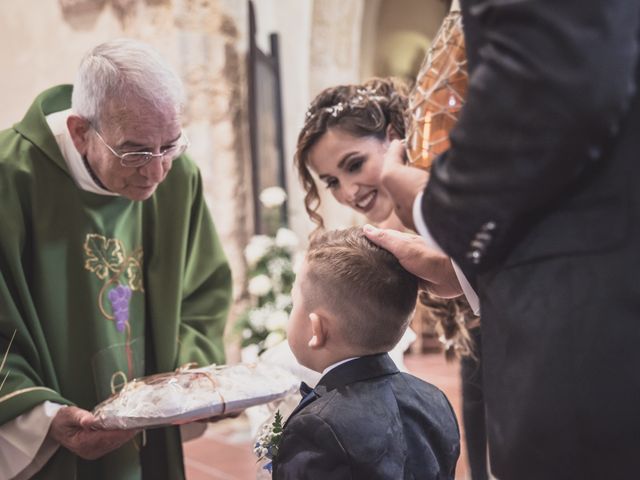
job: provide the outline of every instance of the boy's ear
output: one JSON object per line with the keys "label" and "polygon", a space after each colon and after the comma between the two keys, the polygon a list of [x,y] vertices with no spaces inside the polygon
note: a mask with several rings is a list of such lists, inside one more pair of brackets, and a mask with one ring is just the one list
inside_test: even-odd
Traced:
{"label": "boy's ear", "polygon": [[322,316],[320,316],[315,313],[309,313],[309,319],[311,323],[312,337],[308,342],[308,346],[312,349],[319,349],[325,346],[327,339],[327,320]]}

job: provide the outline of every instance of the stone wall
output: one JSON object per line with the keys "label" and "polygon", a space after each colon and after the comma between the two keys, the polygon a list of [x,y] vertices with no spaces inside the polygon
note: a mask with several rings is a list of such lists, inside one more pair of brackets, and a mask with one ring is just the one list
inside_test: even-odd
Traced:
{"label": "stone wall", "polygon": [[293,169],[293,159],[298,133],[303,124],[305,111],[310,101],[310,93],[309,88],[311,75],[310,68],[311,36],[314,4],[314,0],[259,0],[254,2],[256,11],[257,39],[259,47],[264,51],[268,51],[268,35],[273,32],[277,32],[279,36],[281,59],[281,74],[283,98],[283,110],[286,176],[287,180],[289,219],[290,228],[298,234],[303,241],[314,228],[306,213],[303,202],[303,193],[296,173]]}
{"label": "stone wall", "polygon": [[193,144],[190,154],[198,163],[202,171],[206,197],[232,267],[236,302],[229,326],[236,317],[236,313],[244,308],[246,269],[243,252],[252,230],[252,204],[250,151],[248,143],[248,112],[246,71],[247,33],[247,3],[230,0],[205,1],[183,0],[174,2],[176,34],[180,69],[188,94],[186,122]]}

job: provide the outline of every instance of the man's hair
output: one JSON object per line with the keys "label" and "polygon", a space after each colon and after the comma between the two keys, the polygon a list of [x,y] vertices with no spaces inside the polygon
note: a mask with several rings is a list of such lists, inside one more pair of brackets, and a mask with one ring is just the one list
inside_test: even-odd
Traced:
{"label": "man's hair", "polygon": [[184,104],[184,90],[181,80],[156,50],[144,43],[130,39],[116,39],[96,46],[83,57],[78,70],[72,94],[72,108],[74,112],[92,122],[99,123],[100,117],[109,101],[115,100],[125,103],[131,98],[140,99],[157,108],[171,106],[180,111]]}
{"label": "man's hair", "polygon": [[377,353],[391,350],[403,335],[416,304],[418,279],[403,268],[394,255],[368,240],[358,226],[350,229],[330,231],[316,234],[312,239],[306,256],[307,266],[307,276],[301,287],[306,309],[310,311],[319,306],[326,308],[339,319],[342,336],[351,345],[367,353]]}

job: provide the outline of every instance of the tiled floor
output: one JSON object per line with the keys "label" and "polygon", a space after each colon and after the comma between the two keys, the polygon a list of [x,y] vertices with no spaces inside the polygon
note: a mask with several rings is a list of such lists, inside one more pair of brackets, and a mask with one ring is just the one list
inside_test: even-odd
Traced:
{"label": "tiled floor", "polygon": [[[185,462],[188,480],[255,480],[257,471],[256,460],[251,448],[252,442],[249,423],[246,417],[242,416],[236,419],[225,420],[209,426],[204,436],[185,444]],[[411,373],[439,387],[448,397],[460,420],[460,388],[459,365],[455,363],[447,363],[442,354],[430,354],[418,355],[412,354],[405,356],[405,363]],[[463,480],[467,478],[467,464],[464,452],[464,441],[463,450],[456,472],[456,480]]]}

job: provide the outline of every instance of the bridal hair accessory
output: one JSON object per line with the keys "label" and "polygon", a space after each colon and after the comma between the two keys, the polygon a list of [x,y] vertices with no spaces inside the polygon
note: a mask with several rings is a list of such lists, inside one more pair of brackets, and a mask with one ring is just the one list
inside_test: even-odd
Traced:
{"label": "bridal hair accessory", "polygon": [[339,103],[333,106],[324,108],[324,111],[330,113],[332,117],[336,117],[336,119],[338,115],[344,111],[345,107],[345,103],[341,102],[339,102]]}
{"label": "bridal hair accessory", "polygon": [[370,87],[365,88],[360,88],[356,90],[356,94],[350,101],[346,102],[341,101],[334,105],[329,107],[325,107],[314,111],[314,104],[306,111],[305,118],[308,120],[319,112],[323,111],[329,113],[332,117],[336,118],[347,109],[361,107],[368,101],[380,101],[388,98],[383,95],[379,95],[375,90]]}

